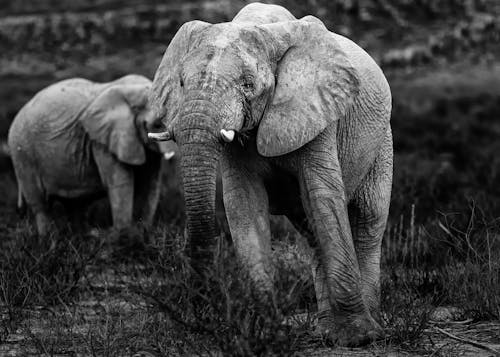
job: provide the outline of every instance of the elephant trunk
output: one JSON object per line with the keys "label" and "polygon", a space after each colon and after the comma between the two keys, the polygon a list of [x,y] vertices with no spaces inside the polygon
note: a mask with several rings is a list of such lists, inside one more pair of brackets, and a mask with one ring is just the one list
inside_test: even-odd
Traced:
{"label": "elephant trunk", "polygon": [[[190,247],[190,254],[193,267],[198,270],[211,261],[214,255],[218,233],[215,206],[217,170],[220,152],[220,145],[209,125],[215,113],[206,114],[207,108],[202,108],[190,106],[188,102],[182,119],[186,124],[179,134],[180,147],[182,155],[181,160],[182,179],[184,190],[186,210],[186,225]],[[201,103],[198,98],[197,103]]]}
{"label": "elephant trunk", "polygon": [[216,187],[217,157],[215,153],[207,153],[206,148],[193,148],[192,150],[198,151],[203,151],[203,157],[196,153],[183,155],[181,161],[181,166],[186,208],[186,223],[187,231],[190,243],[191,257],[196,260],[211,257],[215,244],[215,239],[218,234],[215,216],[215,199]]}

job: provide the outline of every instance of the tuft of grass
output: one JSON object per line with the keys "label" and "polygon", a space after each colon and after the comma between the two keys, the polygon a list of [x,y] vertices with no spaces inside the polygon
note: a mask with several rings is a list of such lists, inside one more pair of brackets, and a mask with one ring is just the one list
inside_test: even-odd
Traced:
{"label": "tuft of grass", "polygon": [[310,306],[304,306],[304,298],[311,287],[309,280],[304,280],[303,275],[276,267],[276,289],[271,293],[267,294],[256,288],[246,272],[238,262],[232,250],[222,243],[215,262],[209,266],[201,279],[191,269],[181,239],[177,238],[172,240],[166,240],[158,250],[158,255],[150,260],[147,265],[153,275],[149,278],[154,284],[141,286],[135,291],[147,301],[151,309],[164,313],[179,332],[178,338],[183,341],[182,354],[191,353],[206,353],[211,356],[218,352],[224,355],[245,356],[289,355],[298,349],[310,329],[303,324],[312,324],[312,318],[296,327],[284,322],[287,317],[297,314],[301,305],[304,311],[308,311]]}
{"label": "tuft of grass", "polygon": [[79,235],[68,235],[57,231],[41,240],[33,231],[27,230],[19,231],[10,239],[2,241],[0,251],[0,292],[2,339],[17,330],[20,324],[31,316],[33,311],[54,306],[75,299],[80,288],[82,280],[85,276],[85,268],[95,257],[98,247],[97,243]]}
{"label": "tuft of grass", "polygon": [[418,285],[408,279],[401,280],[394,277],[384,280],[382,287],[382,297],[381,306],[383,313],[383,322],[386,327],[388,335],[388,342],[393,345],[399,346],[404,349],[411,349],[420,346],[422,337],[429,325],[430,318],[434,309],[435,297],[421,294],[418,290]]}
{"label": "tuft of grass", "polygon": [[94,258],[99,247],[88,250],[84,246],[90,243],[88,237],[70,234],[66,235],[56,231],[48,237],[40,238],[32,232],[17,234],[16,238],[3,242],[0,254],[0,299],[5,305],[23,308],[38,305],[50,306],[66,300],[73,296],[80,280],[84,275],[84,270],[87,264]]}
{"label": "tuft of grass", "polygon": [[386,324],[390,331],[390,340],[398,345],[410,347],[419,344],[437,306],[451,306],[458,307],[463,317],[479,320],[500,318],[500,302],[498,294],[500,290],[500,237],[498,233],[498,220],[488,220],[483,211],[471,203],[468,212],[444,215],[425,224],[416,224],[414,205],[408,220],[401,218],[398,222],[388,229],[383,247],[382,304]]}

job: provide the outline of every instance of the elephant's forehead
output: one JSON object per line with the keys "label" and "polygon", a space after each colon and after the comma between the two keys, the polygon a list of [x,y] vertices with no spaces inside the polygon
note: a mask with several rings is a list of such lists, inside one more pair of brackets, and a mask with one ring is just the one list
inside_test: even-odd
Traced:
{"label": "elephant's forehead", "polygon": [[[213,30],[206,34],[204,41],[198,45],[196,50],[208,64],[208,67],[215,66],[219,66],[223,63],[230,62],[235,65],[244,64],[251,66],[255,65],[256,59],[255,52],[258,47],[255,42],[257,41],[254,35],[250,34],[251,30],[245,28],[231,23],[215,25]],[[243,63],[240,62],[242,59]]]}
{"label": "elephant's forehead", "polygon": [[222,49],[231,48],[238,44],[241,41],[239,31],[233,26],[224,26],[217,29],[217,33],[214,34],[213,39],[211,45],[217,49]]}
{"label": "elephant's forehead", "polygon": [[215,24],[205,38],[205,41],[216,49],[236,49],[247,48],[255,45],[256,39],[252,34],[255,30],[254,26],[243,26],[232,23]]}

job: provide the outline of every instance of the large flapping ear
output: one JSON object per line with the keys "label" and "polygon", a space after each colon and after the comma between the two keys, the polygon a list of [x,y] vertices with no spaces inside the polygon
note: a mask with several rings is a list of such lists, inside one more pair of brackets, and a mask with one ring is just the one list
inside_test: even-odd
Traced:
{"label": "large flapping ear", "polygon": [[135,114],[130,106],[128,97],[133,90],[126,85],[127,92],[123,90],[124,86],[112,86],[105,89],[87,108],[82,114],[80,118],[81,123],[91,139],[105,146],[122,162],[133,165],[140,165],[144,163],[146,158],[143,143],[139,138],[135,122]]}
{"label": "large flapping ear", "polygon": [[189,50],[190,45],[192,41],[193,34],[197,33],[211,25],[208,23],[196,20],[183,24],[171,41],[165,52],[161,62],[155,74],[149,100],[156,116],[162,119],[165,126],[168,126],[172,121],[177,113],[181,92],[180,87],[181,75],[180,71],[183,60]]}
{"label": "large flapping ear", "polygon": [[317,18],[309,16],[300,20],[261,25],[270,35],[273,40],[270,57],[277,62],[275,91],[261,120],[257,135],[257,149],[262,156],[278,156],[288,153],[301,147],[313,139],[331,123],[342,118],[359,91],[359,82],[357,73],[333,36]]}

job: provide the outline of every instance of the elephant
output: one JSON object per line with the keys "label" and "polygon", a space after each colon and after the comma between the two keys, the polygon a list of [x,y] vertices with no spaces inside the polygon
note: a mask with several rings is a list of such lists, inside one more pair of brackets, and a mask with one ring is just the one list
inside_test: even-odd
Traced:
{"label": "elephant", "polygon": [[38,234],[42,236],[47,234],[53,221],[50,210],[50,203],[55,199],[66,203],[69,213],[78,213],[83,203],[107,195],[110,203],[113,225],[117,230],[129,227],[134,219],[142,221],[146,225],[151,224],[159,199],[162,155],[159,144],[148,139],[146,133],[161,129],[161,122],[156,119],[148,101],[148,95],[152,82],[144,76],[131,74],[107,83],[99,83],[80,78],[67,79],[53,84],[41,90],[28,103],[23,106],[14,119],[9,130],[8,143],[18,185],[18,208],[30,207],[35,217]]}
{"label": "elephant", "polygon": [[320,328],[330,341],[341,345],[358,346],[383,337],[384,332],[379,322],[380,302],[380,266],[381,242],[387,221],[392,185],[393,155],[390,119],[392,102],[390,87],[381,69],[367,53],[348,38],[329,31],[320,20],[312,16],[297,19],[283,6],[252,3],[242,8],[231,22],[212,24],[195,20],[183,24],[168,46],[154,77],[149,101],[167,130],[149,135],[157,141],[173,139],[180,148],[181,173],[186,205],[186,230],[190,245],[190,255],[194,271],[202,271],[213,259],[218,232],[214,215],[217,168],[220,167],[226,216],[237,255],[259,291],[272,292],[274,288],[274,269],[270,258],[271,252],[269,214],[284,214],[302,234],[314,255],[312,266]]}

